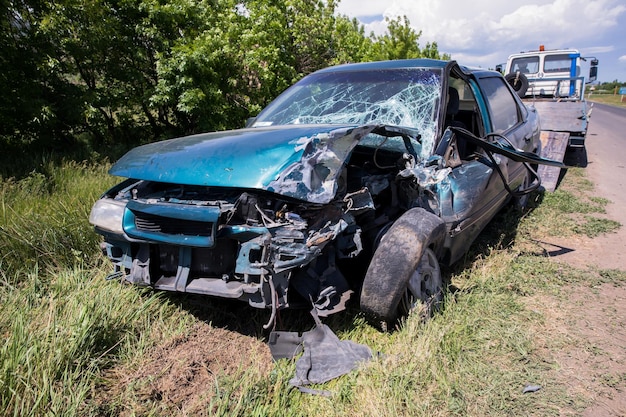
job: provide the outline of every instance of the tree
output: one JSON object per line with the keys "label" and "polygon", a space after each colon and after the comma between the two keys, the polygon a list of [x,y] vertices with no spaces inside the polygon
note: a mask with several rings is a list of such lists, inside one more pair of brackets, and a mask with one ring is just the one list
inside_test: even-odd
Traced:
{"label": "tree", "polygon": [[41,30],[41,21],[48,11],[48,2],[10,0],[0,1],[0,9],[3,18],[0,22],[0,87],[2,93],[0,97],[0,138],[6,145],[13,146],[34,142],[64,141],[71,137],[73,125],[78,117],[76,111],[76,98],[80,88],[68,80],[66,74],[59,66],[54,51],[54,46]]}
{"label": "tree", "polygon": [[0,87],[5,93],[0,99],[0,142],[16,145],[34,143],[50,148],[66,148],[69,143],[75,147],[80,137],[97,149],[117,147],[124,149],[141,142],[205,131],[241,127],[246,118],[254,115],[273,98],[304,75],[330,65],[358,61],[440,56],[435,42],[420,50],[418,42],[421,33],[412,29],[406,17],[388,20],[388,33],[382,36],[365,36],[363,26],[355,19],[335,15],[335,0],[56,0],[50,3],[39,0],[0,0],[0,10],[5,18],[0,23]]}
{"label": "tree", "polygon": [[392,19],[386,18],[388,33],[381,36],[370,35],[374,42],[367,58],[373,60],[384,60],[407,59],[417,58],[450,59],[447,55],[440,55],[436,43],[427,43],[425,49],[420,49],[418,41],[422,33],[421,31],[417,32],[411,27],[409,19],[405,16]]}

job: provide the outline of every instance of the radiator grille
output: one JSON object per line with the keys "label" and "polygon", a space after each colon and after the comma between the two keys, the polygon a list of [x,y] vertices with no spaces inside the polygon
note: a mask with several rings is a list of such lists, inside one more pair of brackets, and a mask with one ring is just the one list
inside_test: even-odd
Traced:
{"label": "radiator grille", "polygon": [[174,235],[201,236],[208,237],[212,236],[213,223],[189,220],[185,220],[154,215],[140,212],[135,212],[135,225],[137,230],[142,232],[155,233]]}

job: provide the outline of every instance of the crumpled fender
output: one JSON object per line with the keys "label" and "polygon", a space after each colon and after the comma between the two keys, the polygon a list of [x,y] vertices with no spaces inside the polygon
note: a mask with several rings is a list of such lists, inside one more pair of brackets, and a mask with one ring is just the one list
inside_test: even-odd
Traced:
{"label": "crumpled fender", "polygon": [[326,204],[334,199],[337,189],[337,179],[354,148],[363,137],[373,132],[386,136],[418,137],[416,130],[383,125],[290,125],[270,128],[253,128],[202,134],[147,144],[133,149],[123,156],[108,172],[113,175],[142,180],[188,185],[242,188],[247,189],[261,189],[312,203]]}

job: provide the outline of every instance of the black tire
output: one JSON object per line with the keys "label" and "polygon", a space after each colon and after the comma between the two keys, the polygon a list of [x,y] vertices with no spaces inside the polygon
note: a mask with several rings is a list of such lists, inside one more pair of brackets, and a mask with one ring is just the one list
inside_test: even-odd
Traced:
{"label": "black tire", "polygon": [[[515,208],[520,211],[525,211],[528,205],[530,197],[530,193],[525,193],[523,194],[518,194],[514,195],[513,199],[513,203]],[[531,182],[530,172],[526,171],[524,179],[521,185],[519,186],[517,191],[529,189]]]}
{"label": "black tire", "polygon": [[529,82],[527,77],[523,73],[518,72],[514,73],[510,73],[505,76],[505,79],[509,84],[515,90],[519,97],[524,97],[529,87]]}
{"label": "black tire", "polygon": [[[530,200],[530,196],[532,192],[539,188],[540,184],[540,180],[537,173],[538,173],[539,165],[535,164],[530,164],[530,168],[535,172],[532,175],[527,168],[525,171],[525,176],[522,184],[518,187],[516,195],[514,195],[513,200],[514,207],[518,210],[524,212],[527,208]],[[538,148],[532,151],[537,155],[541,156],[541,142],[538,142]],[[523,194],[519,194],[519,191],[531,189],[533,190]]]}
{"label": "black tire", "polygon": [[[360,300],[361,308],[370,322],[385,331],[389,330],[401,318],[407,315],[417,303],[427,307],[424,316],[429,316],[431,311],[441,302],[443,294],[443,284],[437,258],[442,247],[445,236],[445,224],[439,217],[421,208],[415,208],[408,211],[396,221],[382,239],[374,254],[363,283]],[[438,276],[433,276],[430,271],[435,271]]]}

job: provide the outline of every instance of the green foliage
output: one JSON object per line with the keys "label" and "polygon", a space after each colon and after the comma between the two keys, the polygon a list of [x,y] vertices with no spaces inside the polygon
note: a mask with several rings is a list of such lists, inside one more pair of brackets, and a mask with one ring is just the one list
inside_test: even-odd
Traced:
{"label": "green foliage", "polygon": [[420,48],[418,41],[421,35],[421,31],[417,32],[412,28],[407,17],[405,16],[394,19],[386,18],[388,29],[388,33],[381,36],[371,36],[375,41],[368,56],[372,60],[389,60],[419,58],[444,59],[449,59],[449,56],[439,54],[436,42],[431,43],[427,43],[423,49]]}
{"label": "green foliage", "polygon": [[80,86],[73,84],[67,77],[71,75],[62,70],[62,57],[55,54],[54,41],[41,31],[42,22],[49,10],[48,2],[8,0],[0,3],[0,48],[2,52],[0,59],[0,89],[3,93],[0,97],[0,143],[8,145],[22,145],[34,142],[53,141],[61,145],[71,140],[71,130],[69,126],[77,124],[80,117]]}
{"label": "green foliage", "polygon": [[241,2],[233,0],[147,0],[133,1],[95,0],[58,0],[52,3],[35,0],[6,0],[0,7],[4,18],[0,24],[0,43],[3,53],[0,63],[0,87],[5,93],[0,99],[0,142],[16,153],[30,143],[32,149],[49,151],[82,147],[100,152],[114,148],[122,151],[142,142],[204,131],[237,128],[297,79],[320,68],[339,63],[373,60],[423,57],[440,58],[435,42],[420,49],[418,42],[421,33],[412,29],[406,17],[388,21],[389,33],[382,36],[366,35],[357,20],[335,15],[336,2],[319,0],[248,0]]}
{"label": "green foliage", "polygon": [[609,92],[613,93],[617,91],[621,87],[626,87],[626,82],[621,82],[616,79],[617,80],[615,80],[611,82],[606,82],[600,83],[597,87],[596,85],[596,90],[600,90]]}

